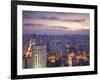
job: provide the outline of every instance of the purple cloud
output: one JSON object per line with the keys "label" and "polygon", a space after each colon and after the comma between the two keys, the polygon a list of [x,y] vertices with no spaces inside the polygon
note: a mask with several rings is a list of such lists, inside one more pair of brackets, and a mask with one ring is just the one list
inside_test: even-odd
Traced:
{"label": "purple cloud", "polygon": [[62,21],[69,22],[82,22],[86,21],[84,18],[82,19],[68,19]]}
{"label": "purple cloud", "polygon": [[46,26],[42,24],[38,24],[30,23],[25,23],[27,24],[23,24],[23,26],[27,26],[27,27],[31,26],[35,27],[33,26],[37,26],[41,27]]}

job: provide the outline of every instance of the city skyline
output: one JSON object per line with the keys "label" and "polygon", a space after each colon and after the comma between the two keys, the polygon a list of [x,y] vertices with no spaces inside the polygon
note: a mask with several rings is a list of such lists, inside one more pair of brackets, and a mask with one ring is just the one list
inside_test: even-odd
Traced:
{"label": "city skyline", "polygon": [[73,13],[55,12],[31,11],[23,11],[23,20],[22,24],[23,28],[23,68],[37,68],[52,67],[77,66],[85,66],[89,65],[89,55],[90,57],[89,48],[90,50],[89,43],[89,39],[90,33],[89,35],[90,21],[89,14],[87,13]]}
{"label": "city skyline", "polygon": [[43,12],[35,11],[23,11],[23,34],[34,34],[32,33],[41,34],[89,34],[90,22],[89,18],[89,14],[87,13],[70,13],[54,12],[45,12],[41,11]]}

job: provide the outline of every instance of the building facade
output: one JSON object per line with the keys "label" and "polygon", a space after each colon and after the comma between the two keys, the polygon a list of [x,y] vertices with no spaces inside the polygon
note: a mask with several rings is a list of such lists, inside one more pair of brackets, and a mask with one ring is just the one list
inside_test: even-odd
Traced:
{"label": "building facade", "polygon": [[33,57],[32,61],[33,59],[33,63],[32,67],[35,68],[42,68],[46,67],[46,46],[44,45],[34,45],[33,48],[33,55],[32,59]]}

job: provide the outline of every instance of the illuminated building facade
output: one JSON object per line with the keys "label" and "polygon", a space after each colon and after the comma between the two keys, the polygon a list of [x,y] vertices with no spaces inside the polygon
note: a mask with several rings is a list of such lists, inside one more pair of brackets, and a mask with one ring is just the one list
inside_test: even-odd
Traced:
{"label": "illuminated building facade", "polygon": [[24,60],[26,61],[22,64],[26,67],[24,68],[39,68],[46,67],[46,45],[40,45],[42,44],[37,45],[35,40],[30,40],[29,43],[29,45],[26,52],[24,57],[26,58]]}
{"label": "illuminated building facade", "polygon": [[32,56],[33,60],[33,66],[31,67],[36,68],[41,68],[46,67],[46,46],[44,45],[34,45],[33,48],[33,58]]}

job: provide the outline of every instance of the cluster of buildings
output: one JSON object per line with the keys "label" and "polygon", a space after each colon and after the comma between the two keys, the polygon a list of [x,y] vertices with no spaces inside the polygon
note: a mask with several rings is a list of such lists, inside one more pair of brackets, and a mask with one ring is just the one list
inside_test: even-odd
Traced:
{"label": "cluster of buildings", "polygon": [[[35,39],[30,39],[32,40],[28,41],[28,45],[26,49],[25,47],[25,51],[23,51],[23,68],[39,68],[52,67],[56,67],[71,66],[84,66],[89,65],[89,54],[88,49],[89,51],[87,44],[88,46],[87,41],[89,40],[85,40],[86,43],[85,44],[87,45],[84,46],[83,46],[83,48],[85,47],[87,49],[81,50],[82,49],[78,46],[80,45],[81,47],[81,42],[79,45],[77,43],[77,47],[76,45],[74,49],[73,45],[69,44],[66,44],[66,42],[67,41],[68,43],[68,40],[64,38],[64,39],[62,37],[62,40],[57,39],[60,37],[58,36],[54,38],[56,39],[53,39],[54,35],[53,38],[51,35],[51,37],[45,36],[39,36],[39,37]],[[51,41],[48,41],[46,37],[49,37],[47,38],[51,40]],[[78,39],[80,42],[82,41]],[[74,42],[76,40],[75,38]],[[83,44],[84,45],[83,43],[84,43],[83,41],[82,46]],[[52,40],[50,39],[52,38]],[[64,40],[65,40],[66,40],[65,42]]]}
{"label": "cluster of buildings", "polygon": [[59,54],[59,52],[55,54],[48,54],[47,59],[48,57],[47,61],[48,63],[47,67],[57,67],[70,66],[85,66],[89,65],[89,53],[88,55],[87,51],[84,50],[81,54],[79,51],[75,52],[71,51],[73,50],[67,49],[65,50],[69,52],[66,52],[69,54],[65,54],[61,52]]}

